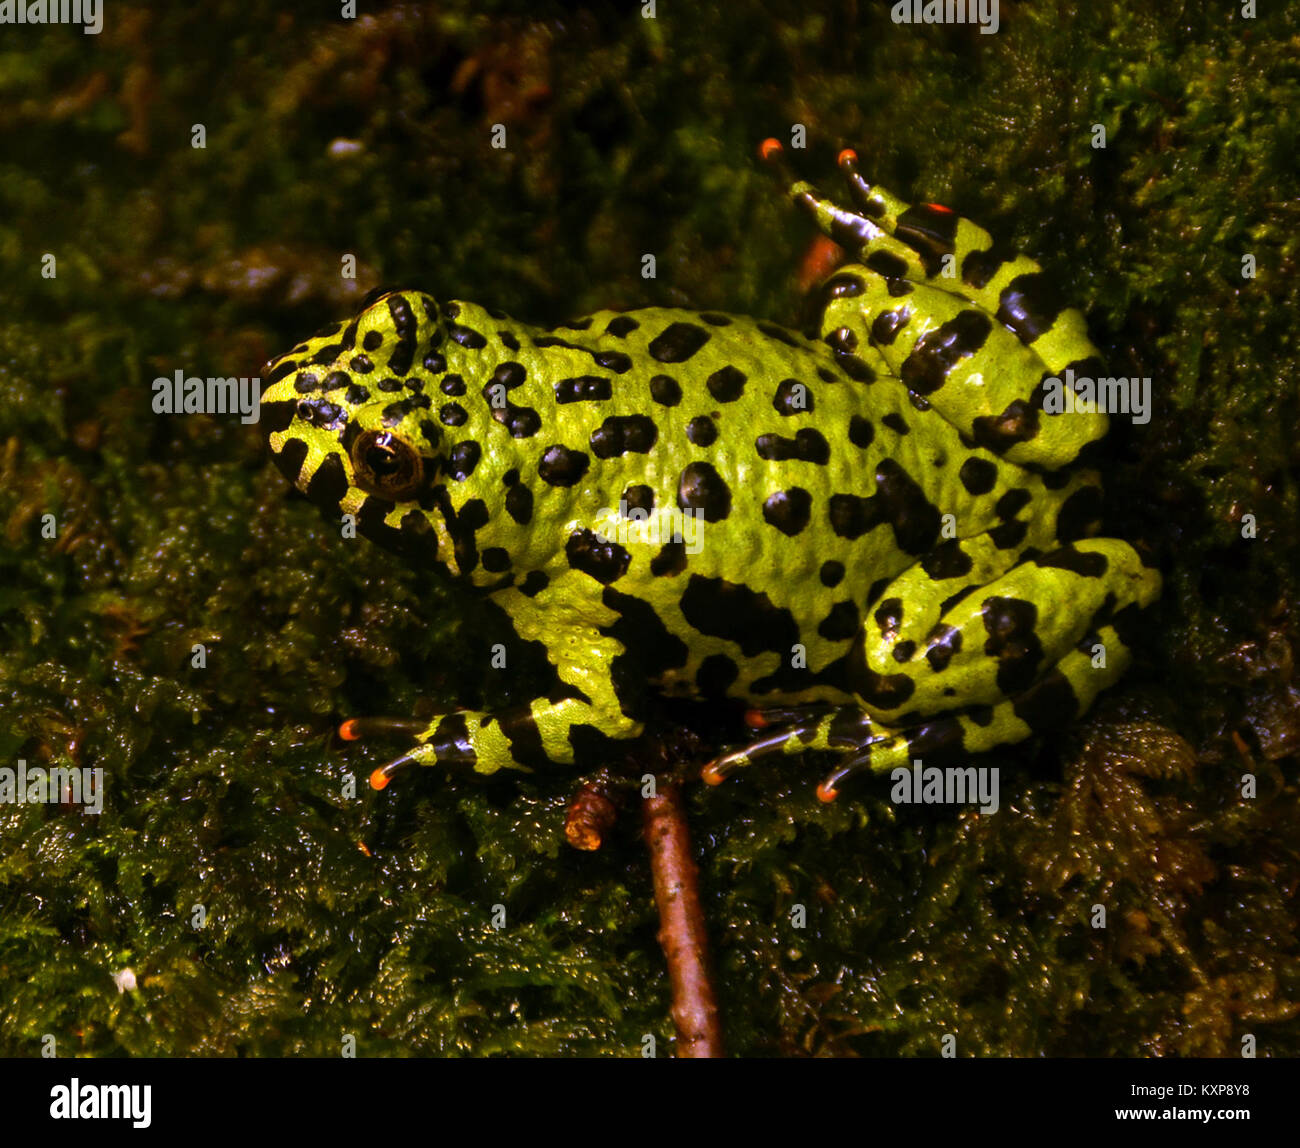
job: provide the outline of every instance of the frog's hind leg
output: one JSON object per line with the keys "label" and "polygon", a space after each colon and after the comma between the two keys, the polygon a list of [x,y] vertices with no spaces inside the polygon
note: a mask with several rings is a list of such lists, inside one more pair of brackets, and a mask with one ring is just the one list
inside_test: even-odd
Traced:
{"label": "frog's hind leg", "polygon": [[780,143],[768,139],[759,150],[763,159],[780,170],[790,198],[813,219],[820,230],[844,248],[850,259],[887,279],[932,286],[970,301],[1013,331],[1026,346],[1033,346],[1048,368],[1057,372],[1081,357],[1096,356],[1081,313],[1063,306],[1051,278],[1035,260],[995,241],[987,230],[945,206],[932,203],[909,204],[882,186],[868,182],[858,170],[856,152],[844,148],[837,158],[857,210],[845,209],[806,181],[797,179],[784,167]]}
{"label": "frog's hind leg", "polygon": [[[1082,447],[1107,433],[1107,414],[1075,400],[1103,371],[1081,313],[1064,305],[1049,276],[1029,257],[997,249],[987,231],[947,208],[932,204],[911,205],[860,177],[852,151],[840,154],[857,210],[839,205],[805,181],[790,179],[787,193],[830,237],[846,247],[853,261],[839,268],[822,286],[820,334],[849,378],[870,384],[884,370],[901,380],[916,407],[933,409],[974,443],[1014,463],[1054,470],[1074,460]],[[767,148],[764,156],[779,164],[779,149]]]}
{"label": "frog's hind leg", "polygon": [[822,788],[831,796],[843,778],[861,770],[888,771],[915,758],[946,765],[1072,720],[1086,711],[1098,693],[1119,678],[1129,663],[1134,622],[1159,594],[1160,578],[1125,541],[1108,538],[1085,539],[1018,562],[989,580],[981,569],[992,556],[985,537],[962,543],[974,559],[971,573],[941,580],[944,597],[935,596],[936,582],[921,564],[908,569],[887,586],[864,625],[850,657],[852,685],[869,717],[890,736],[872,742],[828,777]]}
{"label": "frog's hind leg", "polygon": [[821,800],[833,801],[845,779],[862,772],[886,773],[919,759],[944,767],[1068,721],[1087,710],[1098,693],[1118,678],[1129,663],[1132,619],[1159,595],[1160,578],[1126,542],[1108,538],[1088,539],[1017,563],[983,536],[961,544],[972,562],[966,575],[942,579],[939,595],[933,573],[919,564],[900,574],[882,591],[849,656],[851,684],[862,704],[831,709],[768,711],[749,723],[764,729],[763,737],[706,765],[703,779],[714,784],[739,768],[769,757],[829,749],[846,755],[817,789]]}

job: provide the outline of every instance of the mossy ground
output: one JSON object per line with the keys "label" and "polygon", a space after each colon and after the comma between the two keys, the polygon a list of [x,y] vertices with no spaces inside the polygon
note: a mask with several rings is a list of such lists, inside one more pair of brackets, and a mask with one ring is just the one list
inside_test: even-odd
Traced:
{"label": "mossy ground", "polygon": [[[1118,431],[1108,474],[1116,532],[1146,539],[1160,556],[1167,586],[1137,667],[1083,723],[1000,756],[1003,808],[997,816],[892,807],[883,783],[825,810],[812,797],[821,762],[765,770],[690,799],[730,1049],[745,1054],[934,1055],[949,1032],[963,1055],[1235,1055],[1249,1032],[1264,1056],[1300,1054],[1297,600],[1297,125],[1300,114],[1300,12],[1278,4],[1245,21],[1233,5],[1002,4],[1000,31],[891,25],[888,4],[660,6],[655,20],[633,5],[388,5],[352,24],[322,17],[322,6],[221,1],[200,6],[108,4],[104,34],[6,27],[0,51],[0,762],[102,766],[108,801],[97,818],[68,807],[0,806],[0,1054],[34,1056],[48,1033],[62,1055],[337,1055],[347,1033],[363,1055],[640,1054],[643,1033],[670,1042],[667,993],[645,858],[630,817],[603,853],[579,856],[561,843],[570,777],[483,782],[426,775],[354,800],[341,787],[401,745],[341,746],[331,732],[340,717],[521,700],[529,685],[491,672],[473,644],[485,622],[454,593],[366,544],[347,544],[270,467],[257,430],[232,418],[154,416],[149,383],[160,374],[246,375],[382,282],[413,284],[545,322],[605,306],[687,305],[792,321],[802,304],[794,269],[811,236],[753,160],[757,140],[806,124],[811,146],[796,162],[829,189],[837,147],[854,144],[868,173],[901,193],[949,202],[1042,259],[1085,311],[1115,373],[1153,377],[1152,422]],[[128,966],[139,988],[119,994],[112,974]],[[1258,797],[1239,799],[1242,774],[1258,777]],[[358,279],[339,277],[344,253],[358,257]]]}

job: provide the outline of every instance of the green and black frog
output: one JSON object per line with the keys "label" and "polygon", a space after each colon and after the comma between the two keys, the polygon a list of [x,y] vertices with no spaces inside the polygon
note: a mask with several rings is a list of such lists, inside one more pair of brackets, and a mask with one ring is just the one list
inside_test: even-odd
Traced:
{"label": "green and black frog", "polygon": [[910,205],[862,178],[849,151],[841,156],[854,208],[835,204],[805,182],[790,181],[789,194],[850,257],[823,285],[820,321],[810,336],[746,316],[661,308],[601,312],[545,330],[479,305],[406,290],[374,294],[358,315],[318,333],[268,365],[261,417],[276,463],[318,505],[351,516],[366,537],[492,596],[523,640],[543,645],[554,674],[548,694],[504,713],[461,711],[403,724],[417,744],[371,776],[376,789],[407,764],[467,766],[481,773],[553,763],[587,770],[615,759],[646,725],[655,695],[743,700],[753,735],[704,769],[709,782],[764,756],[826,749],[840,759],[818,790],[829,801],[849,774],[910,764],[947,765],[1076,717],[1128,666],[1136,617],[1159,596],[1160,578],[1127,542],[1099,536],[1099,475],[1075,460],[1108,430],[1105,413],[1052,413],[1044,401],[1049,379],[1097,375],[1100,364],[1080,312],[1064,306],[1036,262],[996,246],[986,231],[938,204]]}

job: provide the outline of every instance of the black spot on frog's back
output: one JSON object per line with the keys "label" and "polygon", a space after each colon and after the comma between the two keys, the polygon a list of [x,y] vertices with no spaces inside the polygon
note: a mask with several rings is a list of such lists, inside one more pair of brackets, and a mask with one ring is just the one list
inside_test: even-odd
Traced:
{"label": "black spot on frog's back", "polygon": [[706,386],[711,396],[720,403],[727,403],[737,401],[742,397],[748,377],[736,367],[728,365],[714,372],[706,381]]}
{"label": "black spot on frog's back", "polygon": [[669,376],[660,374],[653,377],[649,380],[651,395],[655,402],[668,407],[676,406],[681,400],[682,395],[680,385],[677,381]]}
{"label": "black spot on frog's back", "polygon": [[965,460],[959,470],[959,478],[967,493],[974,495],[986,494],[995,487],[997,476],[997,468],[990,460],[978,457],[971,457]]}
{"label": "black spot on frog's back", "polygon": [[1101,579],[1110,567],[1104,554],[1096,551],[1081,551],[1072,546],[1065,546],[1033,559],[1038,567],[1065,569],[1081,577]]}
{"label": "black spot on frog's back", "polygon": [[625,338],[627,334],[638,329],[640,325],[636,319],[628,315],[618,315],[610,320],[606,328],[606,333],[616,338]]}
{"label": "black spot on frog's back", "polygon": [[566,544],[566,557],[571,568],[587,575],[606,585],[620,579],[627,570],[631,560],[629,552],[617,543],[606,541],[589,529],[581,528],[571,534]]}
{"label": "black spot on frog's back", "polygon": [[1038,271],[1016,276],[1001,292],[996,319],[1013,330],[1026,344],[1031,343],[1052,327],[1065,305],[1057,283],[1050,275]]}
{"label": "black spot on frog's back", "polygon": [[755,441],[755,448],[760,458],[769,461],[781,461],[798,460],[824,465],[830,460],[829,444],[821,432],[813,428],[802,428],[791,438],[773,433],[760,434]]}
{"label": "black spot on frog's back", "polygon": [[580,402],[601,402],[609,400],[612,396],[612,383],[606,376],[583,375],[558,380],[554,385],[557,404],[564,404]]}
{"label": "black spot on frog's back", "polygon": [[896,460],[886,458],[877,467],[877,493],[875,501],[878,513],[893,526],[898,547],[908,554],[921,555],[932,549],[938,542],[941,525],[940,511],[929,501],[921,487]]}
{"label": "black spot on frog's back", "polygon": [[610,416],[591,433],[589,443],[593,453],[599,459],[609,459],[628,453],[649,453],[658,439],[658,428],[652,419],[642,414],[622,416]]}
{"label": "black spot on frog's back", "polygon": [[685,429],[686,438],[694,445],[703,448],[712,445],[718,438],[717,426],[709,415],[700,415],[690,420]]}
{"label": "black spot on frog's back", "polygon": [[815,408],[815,402],[812,394],[807,385],[795,378],[786,378],[778,385],[772,401],[773,408],[781,415],[788,416],[803,413],[811,413]]}
{"label": "black spot on frog's back", "polygon": [[667,363],[680,363],[689,360],[708,342],[711,336],[709,331],[693,323],[679,321],[671,324],[650,342],[647,349],[651,357],[660,362]]}
{"label": "black spot on frog's back", "polygon": [[808,526],[811,516],[812,498],[808,491],[798,487],[793,487],[788,490],[778,491],[768,496],[763,505],[763,517],[766,522],[788,536],[793,537],[801,533]]}
{"label": "black spot on frog's back", "polygon": [[688,464],[682,471],[678,486],[678,506],[683,510],[699,510],[706,522],[717,522],[725,519],[730,515],[732,500],[730,488],[712,465],[708,462],[699,461]]}
{"label": "black spot on frog's back", "polygon": [[539,476],[550,485],[560,487],[571,487],[580,481],[589,468],[589,457],[585,452],[569,449],[560,444],[554,444],[546,450],[538,466]]}
{"label": "black spot on frog's back", "polygon": [[967,308],[920,338],[899,370],[900,377],[909,390],[921,395],[930,395],[939,389],[956,366],[982,348],[992,330],[992,321],[982,312]]}
{"label": "black spot on frog's back", "polygon": [[1004,696],[1013,697],[1028,689],[1037,678],[1043,655],[1042,645],[1036,631],[1038,619],[1037,607],[1030,601],[1002,596],[990,596],[982,604],[981,613],[987,635],[984,652],[998,662],[996,677],[998,688]]}

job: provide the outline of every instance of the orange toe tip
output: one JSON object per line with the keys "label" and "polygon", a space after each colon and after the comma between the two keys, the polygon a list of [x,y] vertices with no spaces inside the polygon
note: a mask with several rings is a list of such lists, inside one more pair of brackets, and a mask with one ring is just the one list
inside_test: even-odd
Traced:
{"label": "orange toe tip", "polygon": [[744,720],[746,725],[753,729],[759,729],[766,728],[769,723],[761,710],[753,709],[745,711]]}
{"label": "orange toe tip", "polygon": [[378,768],[372,772],[369,779],[369,783],[372,789],[378,791],[382,791],[390,783],[391,779],[384,771],[383,768]]}
{"label": "orange toe tip", "polygon": [[349,741],[360,740],[361,734],[356,730],[357,723],[357,719],[347,719],[338,726],[338,735],[341,739]]}
{"label": "orange toe tip", "polygon": [[942,214],[954,214],[953,209],[945,205],[937,203],[927,203],[923,205],[927,208]]}
{"label": "orange toe tip", "polygon": [[769,160],[774,156],[781,153],[783,148],[780,142],[774,137],[769,137],[763,140],[759,146],[759,156],[764,160]]}
{"label": "orange toe tip", "polygon": [[856,164],[858,156],[855,150],[851,148],[844,148],[839,153],[837,157],[837,162],[840,166]]}
{"label": "orange toe tip", "polygon": [[823,783],[818,786],[816,791],[818,799],[822,802],[828,804],[834,802],[840,794],[833,786],[826,783]]}
{"label": "orange toe tip", "polygon": [[718,786],[725,780],[725,776],[717,772],[711,767],[705,766],[701,772],[701,778],[704,783],[710,786]]}

